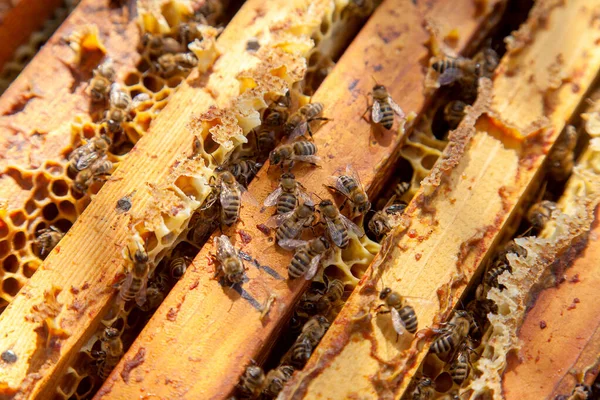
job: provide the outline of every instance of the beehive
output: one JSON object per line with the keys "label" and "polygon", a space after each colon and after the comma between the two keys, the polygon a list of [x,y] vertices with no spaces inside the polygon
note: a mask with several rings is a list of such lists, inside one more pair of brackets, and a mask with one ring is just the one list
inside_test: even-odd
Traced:
{"label": "beehive", "polygon": [[[425,352],[409,346],[408,360],[416,365],[395,361],[379,371],[370,388],[356,378],[351,385],[333,385],[337,363],[321,372],[320,359],[340,346],[335,335],[358,326],[366,308],[360,296],[373,297],[370,278],[389,268],[384,283],[405,290],[408,279],[396,283],[403,252],[410,252],[414,266],[426,254],[406,238],[415,236],[417,219],[426,214],[442,215],[432,220],[441,231],[454,227],[457,240],[466,234],[448,219],[462,186],[444,178],[469,160],[492,171],[487,180],[473,174],[477,194],[496,205],[497,181],[489,162],[496,157],[482,131],[502,139],[507,149],[522,149],[523,170],[501,213],[496,216],[495,229],[466,238],[456,251],[441,252],[440,261],[465,263],[466,279],[451,285],[455,291],[439,305],[443,312],[430,322],[428,306],[416,306],[422,327],[441,323],[472,276],[503,235],[509,235],[520,208],[531,201],[529,180],[541,170],[542,153],[548,151],[561,127],[561,120],[571,116],[598,71],[593,23],[571,33],[569,40],[585,39],[572,48],[568,62],[579,74],[562,74],[558,83],[539,96],[540,109],[524,115],[501,103],[511,85],[531,95],[534,85],[526,82],[518,67],[537,56],[541,60],[537,72],[566,71],[562,49],[546,44],[559,32],[556,27],[582,18],[576,13],[598,6],[592,1],[566,5],[539,2],[517,35],[492,85],[482,80],[479,99],[464,123],[450,138],[434,126],[452,90],[439,90],[435,101],[423,89],[428,60],[441,50],[473,55],[496,25],[506,2],[435,2],[425,5],[389,0],[382,4],[339,1],[296,1],[265,5],[251,0],[245,3],[217,40],[207,39],[197,54],[205,62],[201,70],[164,79],[147,69],[152,62],[133,45],[115,48],[118,79],[132,96],[144,92],[152,98],[124,124],[120,145],[107,155],[117,168],[106,184],[101,181],[84,194],[74,192],[65,157],[76,147],[107,131],[101,110],[91,108],[54,127],[42,149],[28,166],[22,159],[31,146],[12,152],[4,165],[3,182],[9,183],[0,195],[8,197],[2,214],[3,300],[9,305],[0,318],[0,327],[6,334],[0,344],[17,355],[0,374],[4,396],[55,398],[89,398],[101,385],[91,354],[101,346],[98,340],[105,325],[118,328],[128,350],[96,397],[152,395],[168,398],[226,397],[233,391],[249,359],[264,361],[309,282],[282,282],[290,255],[279,252],[260,227],[269,215],[248,204],[243,206],[240,224],[224,232],[263,267],[245,271],[249,281],[240,288],[223,288],[212,278],[214,267],[208,259],[215,251],[210,240],[207,245],[190,240],[191,222],[210,192],[210,176],[235,152],[248,147],[252,129],[261,124],[262,110],[290,89],[295,108],[310,101],[325,103],[325,116],[332,118],[313,137],[325,162],[320,169],[294,168],[306,188],[320,197],[330,196],[320,183],[352,162],[372,198],[384,205],[393,182],[411,183],[402,199],[411,202],[400,227],[383,242],[383,247],[367,236],[351,238],[350,246],[327,257],[316,280],[340,278],[348,291],[359,285],[304,371],[298,371],[282,397],[310,397],[320,393],[360,393],[365,398],[401,395],[411,383],[403,375],[416,376]],[[182,251],[196,259],[157,311],[131,306],[119,311],[112,284],[128,273],[128,251],[144,245],[156,275],[165,269],[166,259]],[[368,105],[364,97],[374,84],[369,75],[384,83],[404,110],[412,113],[404,129],[397,122],[392,133],[372,131],[369,121],[359,118]],[[142,29],[165,34],[204,2],[164,1],[161,8],[144,1],[137,4]],[[69,232],[42,264],[33,242],[38,231],[52,225]],[[260,201],[275,188],[277,173],[264,167],[249,189]],[[523,139],[535,117],[549,117],[553,128],[542,143]],[[33,96],[25,77],[4,97]],[[116,19],[100,26],[100,32],[123,23],[130,38],[138,34],[131,23]],[[477,376],[471,389],[489,391],[494,379]],[[25,100],[24,115],[6,119],[15,131],[23,130],[14,122],[33,114]],[[458,204],[477,210],[482,204],[468,195]],[[436,289],[428,288],[416,297],[434,299]],[[506,151],[497,166],[516,160]],[[424,331],[417,337],[430,344],[432,333]],[[203,332],[190,350],[187,338]],[[118,201],[126,199],[132,207],[121,211]],[[369,22],[354,40],[353,34],[367,18]],[[12,326],[24,314],[30,315],[22,326]],[[476,244],[481,249],[475,257],[467,249]],[[86,98],[82,86],[76,86],[78,98]],[[353,349],[350,357],[362,357],[361,350]],[[70,33],[82,27],[73,19]],[[376,340],[386,343],[389,339],[382,333]],[[16,184],[19,195],[7,195]],[[257,38],[259,49],[248,46]],[[524,103],[517,95],[515,109]],[[213,358],[203,359],[209,348]],[[74,12],[87,13],[82,5]],[[364,59],[357,72],[355,62]],[[231,332],[224,340],[219,332]],[[193,149],[194,137],[201,147]],[[149,317],[150,323],[138,334]]]}

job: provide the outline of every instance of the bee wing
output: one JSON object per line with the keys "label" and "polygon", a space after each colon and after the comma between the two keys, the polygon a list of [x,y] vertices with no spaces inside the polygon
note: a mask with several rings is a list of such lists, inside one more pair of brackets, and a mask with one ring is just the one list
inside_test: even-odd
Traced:
{"label": "bee wing", "polygon": [[132,283],[133,279],[133,274],[131,273],[127,273],[127,274],[123,281],[122,282],[121,280],[119,294],[120,292],[119,298],[122,299],[123,295],[127,292]]}
{"label": "bee wing", "polygon": [[405,327],[405,325],[400,316],[399,312],[395,308],[391,308],[391,314],[392,324],[394,328],[394,329],[400,336],[404,335],[407,331]]}
{"label": "bee wing", "polygon": [[405,118],[405,114],[399,105],[393,100],[391,96],[388,96],[388,101],[393,111],[401,118]]}
{"label": "bee wing", "polygon": [[332,240],[337,247],[341,247],[343,242],[343,237],[342,233],[338,230],[336,226],[331,219],[327,218],[326,217],[326,221],[328,229],[329,234]]}
{"label": "bee wing", "polygon": [[230,197],[233,193],[233,192],[229,186],[228,186],[223,182],[221,182],[221,189],[219,197],[220,203],[223,206],[228,197]]}
{"label": "bee wing", "polygon": [[311,280],[315,275],[317,273],[320,262],[322,255],[320,254],[312,258],[309,267],[306,273],[305,274],[305,279],[307,280]]}
{"label": "bee wing", "polygon": [[314,206],[314,202],[312,198],[307,193],[302,190],[298,190],[298,196],[302,201],[305,204],[310,206]]}
{"label": "bee wing", "polygon": [[143,103],[150,100],[151,99],[149,95],[145,93],[140,93],[134,97],[131,104],[131,108],[135,110],[136,109]]}
{"label": "bee wing", "polygon": [[275,228],[279,226],[292,215],[294,211],[290,211],[290,212],[282,214],[278,214],[270,217],[267,221],[266,225],[272,228]]}
{"label": "bee wing", "polygon": [[302,136],[306,133],[308,127],[308,123],[305,121],[296,126],[295,128],[287,139],[286,143],[288,143],[292,142],[297,138],[301,137]]}
{"label": "bee wing", "polygon": [[342,183],[339,176],[329,176],[328,181],[329,185],[328,186],[333,188],[342,194],[347,197],[350,197],[350,193]]}
{"label": "bee wing", "polygon": [[294,159],[316,165],[320,163],[321,159],[320,157],[313,155],[297,155],[293,157]]}
{"label": "bee wing", "polygon": [[120,84],[115,82],[111,85],[109,95],[110,103],[112,104],[118,101],[121,88]]}
{"label": "bee wing", "polygon": [[346,167],[346,175],[352,177],[358,184],[361,190],[364,191],[364,189],[358,173],[352,165],[353,164],[348,164]]}
{"label": "bee wing", "polygon": [[382,112],[381,111],[380,103],[378,101],[374,100],[372,107],[371,119],[373,123],[378,123],[382,120],[383,116]]}
{"label": "bee wing", "polygon": [[75,165],[76,169],[79,171],[83,170],[87,168],[98,159],[99,155],[96,151],[91,153],[87,154],[80,157],[77,161]]}
{"label": "bee wing", "polygon": [[282,193],[282,189],[280,185],[278,188],[274,190],[271,194],[268,195],[264,202],[264,206],[269,207],[276,205],[278,199],[281,195]]}
{"label": "bee wing", "polygon": [[137,293],[135,297],[136,302],[139,307],[143,306],[145,302],[146,304],[147,290],[148,276],[146,275],[142,280],[142,284],[139,291]]}
{"label": "bee wing", "polygon": [[239,183],[237,184],[240,190],[241,194],[241,200],[248,203],[253,205],[254,206],[258,208],[259,204],[255,197],[245,188],[240,184]]}
{"label": "bee wing", "polygon": [[234,248],[229,239],[226,235],[222,235],[214,238],[214,243],[217,248],[217,257],[220,259],[224,259],[228,257],[232,254],[237,254]]}
{"label": "bee wing", "polygon": [[442,86],[450,84],[461,78],[463,74],[461,69],[456,68],[447,68],[438,78],[438,83]]}
{"label": "bee wing", "polygon": [[352,221],[340,213],[340,217],[347,229],[355,233],[358,237],[362,237],[364,234],[360,228]]}
{"label": "bee wing", "polygon": [[300,247],[305,246],[308,242],[303,240],[291,239],[284,239],[278,242],[279,246],[287,250],[293,250]]}

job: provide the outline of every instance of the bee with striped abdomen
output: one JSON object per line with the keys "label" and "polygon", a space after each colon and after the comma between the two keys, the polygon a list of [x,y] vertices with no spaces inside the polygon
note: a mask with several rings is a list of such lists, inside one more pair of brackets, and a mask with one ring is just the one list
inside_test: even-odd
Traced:
{"label": "bee with striped abdomen", "polygon": [[247,187],[251,180],[256,174],[263,164],[252,160],[245,159],[241,159],[230,163],[228,166],[228,170],[232,173],[237,182],[246,187]]}
{"label": "bee with striped abdomen", "polygon": [[356,224],[340,213],[337,207],[329,200],[322,200],[319,204],[319,210],[320,214],[327,226],[327,231],[333,243],[340,248],[345,248],[349,242],[349,232],[355,233],[358,237],[362,237],[364,234]]}
{"label": "bee with striped abdomen", "polygon": [[325,293],[317,302],[316,306],[316,310],[319,314],[323,315],[327,315],[331,309],[335,306],[335,304],[341,300],[344,294],[345,287],[343,282],[338,279],[334,279],[328,282],[327,289]]}
{"label": "bee with striped abdomen", "polygon": [[283,239],[278,243],[282,248],[289,249],[296,249],[296,250],[288,268],[288,274],[290,279],[295,279],[304,276],[306,280],[312,279],[316,273],[318,269],[320,261],[324,254],[330,249],[330,245],[327,239],[323,237],[319,237],[308,242],[291,239]]}
{"label": "bee with striped abdomen", "polygon": [[450,129],[456,129],[466,114],[465,110],[468,104],[460,100],[454,100],[449,102],[448,102],[444,108],[444,119],[447,123]]}
{"label": "bee with striped abdomen", "polygon": [[35,240],[34,244],[38,255],[41,259],[45,259],[46,257],[54,248],[57,245],[64,235],[62,231],[56,227],[51,225],[49,228],[42,229],[38,231],[38,235]]}
{"label": "bee with striped abdomen", "polygon": [[407,206],[405,203],[393,203],[395,197],[394,195],[382,210],[375,212],[375,213],[368,223],[368,228],[373,234],[378,241],[380,239],[392,230],[395,225],[396,227],[398,217],[402,215]]}
{"label": "bee with striped abdomen", "polygon": [[87,143],[80,146],[73,151],[69,156],[69,171],[74,174],[87,168],[95,161],[106,153],[109,149],[113,141],[106,135],[102,135],[99,137],[95,137],[89,140]]}
{"label": "bee with striped abdomen", "polygon": [[444,328],[437,331],[438,335],[431,346],[431,352],[438,354],[447,352],[460,346],[467,338],[470,329],[471,321],[470,315],[465,310],[457,310],[455,313],[450,322],[446,324]]}
{"label": "bee with striped abdomen", "polygon": [[430,379],[422,376],[419,380],[415,389],[412,394],[413,400],[430,400],[434,399],[437,393],[436,391],[434,382]]}
{"label": "bee with striped abdomen", "polygon": [[557,204],[554,202],[548,200],[544,200],[531,206],[527,213],[527,219],[534,229],[541,231],[544,227],[550,220],[552,216],[553,211],[557,209]]}
{"label": "bee with striped abdomen", "polygon": [[183,256],[179,256],[171,260],[169,264],[169,268],[170,274],[173,279],[179,280],[185,273],[190,262],[190,258]]}
{"label": "bee with striped abdomen", "polygon": [[157,61],[153,63],[153,70],[164,78],[169,78],[179,73],[185,73],[198,65],[198,60],[192,51],[185,53],[175,53],[177,54],[166,53],[160,56]]}
{"label": "bee with striped abdomen", "polygon": [[245,270],[242,258],[240,256],[238,251],[234,247],[229,239],[225,234],[218,237],[215,237],[213,242],[216,249],[216,259],[219,264],[219,267],[216,272],[218,273],[222,273],[229,282],[233,284],[241,282],[243,279]]}
{"label": "bee with striped abdomen", "polygon": [[322,113],[324,107],[322,103],[310,103],[301,107],[293,114],[290,117],[284,126],[283,131],[284,136],[286,136],[290,142],[303,135],[308,132],[311,137],[313,135],[310,123],[314,121],[327,121],[330,119],[318,116]]}
{"label": "bee with striped abdomen", "polygon": [[240,380],[238,387],[240,391],[245,397],[254,399],[259,397],[262,391],[265,383],[265,376],[262,368],[256,365],[249,365],[246,369]]}
{"label": "bee with striped abdomen", "polygon": [[284,125],[288,119],[289,115],[289,110],[291,103],[290,91],[288,89],[286,95],[280,96],[264,111],[262,120],[264,125],[271,127],[280,127]]}
{"label": "bee with striped abdomen", "polygon": [[367,108],[366,113],[371,109],[371,120],[374,124],[378,124],[388,130],[392,128],[394,121],[394,114],[397,114],[401,119],[405,119],[405,114],[398,104],[392,99],[385,86],[376,83],[371,92],[373,99],[372,105]]}
{"label": "bee with striped abdomen", "polygon": [[269,218],[267,222],[267,226],[272,227],[276,227],[276,237],[277,243],[287,239],[296,239],[301,233],[303,229],[311,226],[315,218],[315,207],[308,201],[297,207],[294,211],[284,214],[278,214]]}
{"label": "bee with striped abdomen", "polygon": [[98,370],[99,378],[106,379],[110,373],[118,363],[123,354],[123,345],[120,336],[119,330],[111,327],[105,328],[101,342],[102,355],[103,359],[100,364]]}
{"label": "bee with striped abdomen", "polygon": [[143,306],[146,300],[146,291],[150,266],[147,252],[141,247],[137,249],[132,257],[128,247],[129,258],[132,262],[132,267],[124,281],[120,287],[119,297],[121,302],[125,303],[135,299],[138,306]]}
{"label": "bee with striped abdomen", "polygon": [[296,161],[305,162],[314,165],[318,165],[320,158],[315,155],[317,152],[317,148],[314,143],[307,141],[297,141],[297,142],[282,145],[276,148],[269,154],[270,165],[277,165],[281,164],[281,168],[287,167],[290,171]]}
{"label": "bee with striped abdomen", "polygon": [[[403,335],[407,331],[412,334],[416,333],[418,326],[417,316],[413,307],[409,305],[405,304],[404,298],[398,293],[394,291],[391,288],[387,287],[380,292],[379,296],[380,300],[385,301],[385,305],[389,310],[381,313],[390,312],[393,326],[398,335]],[[381,304],[378,308],[383,306]]]}
{"label": "bee with striped abdomen", "polygon": [[202,209],[208,209],[215,203],[218,197],[221,208],[221,222],[223,225],[230,226],[234,224],[238,221],[242,200],[257,203],[244,187],[237,181],[232,173],[219,167],[217,170],[217,178],[211,175],[211,181],[217,180],[217,184],[210,184],[213,188],[213,192],[206,201]]}
{"label": "bee with striped abdomen", "polygon": [[574,150],[576,146],[578,134],[576,129],[572,125],[568,125],[563,135],[561,135],[548,156],[548,162],[549,174],[555,181],[562,182],[566,180],[571,173],[574,163]]}
{"label": "bee with striped abdomen", "polygon": [[432,69],[439,74],[437,81],[441,86],[448,85],[459,80],[461,84],[470,84],[477,81],[481,73],[481,64],[475,60],[461,57],[453,58],[455,57],[443,56],[445,57],[437,58],[431,65]]}
{"label": "bee with striped abdomen", "polygon": [[324,316],[320,315],[315,315],[308,320],[304,325],[298,339],[299,340],[307,339],[313,349],[316,347],[327,331],[330,326],[329,322]]}
{"label": "bee with striped abdomen", "polygon": [[301,183],[296,180],[294,174],[290,173],[283,173],[280,178],[278,188],[273,191],[264,201],[264,206],[267,207],[276,206],[276,214],[285,214],[295,210],[301,198],[305,202],[311,202],[310,198],[306,193],[304,188]]}
{"label": "bee with striped abdomen", "polygon": [[472,369],[470,354],[471,350],[468,346],[466,342],[463,342],[458,350],[451,363],[450,362],[449,372],[452,379],[457,385],[461,386],[468,377]]}
{"label": "bee with striped abdomen", "polygon": [[264,388],[262,394],[270,398],[275,398],[282,391],[285,384],[291,377],[293,375],[294,369],[291,365],[281,365],[276,368],[268,372],[264,384]]}
{"label": "bee with striped abdomen", "polygon": [[[300,336],[298,338],[290,349],[288,354],[290,363],[297,369],[302,369],[312,354],[313,348],[308,338]],[[286,356],[283,360],[287,361]]]}
{"label": "bee with striped abdomen", "polygon": [[357,172],[350,164],[346,168],[346,173],[343,175],[330,177],[332,184],[326,186],[336,191],[345,196],[345,199],[340,208],[343,208],[348,200],[352,206],[352,215],[356,215],[363,214],[369,211],[371,207],[368,196],[363,187]]}
{"label": "bee with striped abdomen", "polygon": [[102,102],[106,100],[109,94],[111,85],[115,78],[116,73],[111,60],[107,60],[98,66],[93,72],[93,76],[89,86],[90,95],[93,102]]}

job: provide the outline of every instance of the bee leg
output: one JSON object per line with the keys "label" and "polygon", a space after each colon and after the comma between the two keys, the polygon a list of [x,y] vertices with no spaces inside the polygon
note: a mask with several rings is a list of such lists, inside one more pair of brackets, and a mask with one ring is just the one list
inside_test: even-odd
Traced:
{"label": "bee leg", "polygon": [[340,206],[339,209],[341,211],[347,203],[348,199],[347,197],[346,197]]}

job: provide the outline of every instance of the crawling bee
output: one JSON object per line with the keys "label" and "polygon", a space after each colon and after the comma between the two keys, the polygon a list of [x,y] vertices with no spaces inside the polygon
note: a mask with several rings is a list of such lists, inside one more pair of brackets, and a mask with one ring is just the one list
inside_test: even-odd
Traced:
{"label": "crawling bee", "polygon": [[483,333],[483,332],[488,321],[488,313],[496,314],[498,312],[498,308],[494,301],[486,298],[482,298],[480,299],[475,299],[469,302],[465,308],[466,311],[470,314],[472,322],[471,321],[470,331],[474,333]]}
{"label": "crawling bee", "polygon": [[184,275],[187,269],[190,260],[187,257],[182,256],[173,258],[169,264],[169,268],[171,277],[178,280]]}
{"label": "crawling bee", "polygon": [[245,268],[244,267],[243,261],[236,250],[231,243],[229,239],[226,235],[222,235],[219,237],[215,237],[213,242],[216,249],[217,249],[216,258],[219,264],[219,269],[217,270],[217,274],[221,271],[227,280],[233,284],[243,281]]}
{"label": "crawling bee", "polygon": [[89,86],[90,86],[90,94],[93,102],[103,102],[108,98],[110,87],[115,78],[115,71],[111,61],[107,59],[107,61],[98,66],[93,72],[93,76]]}
{"label": "crawling bee", "polygon": [[296,307],[292,318],[293,322],[291,325],[292,331],[296,332],[300,332],[305,322],[311,317],[317,314],[318,310],[318,303],[323,295],[322,291],[318,290],[312,286],[308,291],[303,294],[300,301]]}
{"label": "crawling bee", "polygon": [[304,276],[306,280],[312,279],[318,270],[319,263],[324,254],[330,249],[330,245],[326,238],[322,237],[319,237],[308,242],[291,239],[284,239],[279,242],[279,244],[282,248],[289,249],[297,248],[288,268],[288,274],[290,279],[295,279]]}
{"label": "crawling bee", "polygon": [[376,212],[368,223],[368,228],[378,240],[390,232],[395,225],[394,220],[399,216],[403,214],[407,206],[403,203],[389,203],[381,210]]}
{"label": "crawling bee", "polygon": [[291,103],[290,90],[284,96],[280,96],[264,111],[262,120],[265,125],[269,127],[280,127],[284,125],[288,119],[289,115],[289,110]]}
{"label": "crawling bee", "polygon": [[269,207],[276,206],[277,214],[286,214],[295,210],[298,204],[300,198],[305,202],[311,202],[310,198],[306,193],[301,183],[296,180],[294,174],[290,173],[283,173],[280,178],[278,188],[271,193],[264,201],[264,206]]}
{"label": "crawling bee", "polygon": [[327,231],[333,243],[340,248],[345,248],[349,242],[349,231],[355,233],[358,237],[362,237],[364,235],[360,228],[350,220],[339,212],[339,211],[332,201],[328,200],[322,200],[319,204],[319,211],[327,226]]}
{"label": "crawling bee", "polygon": [[327,186],[327,187],[336,191],[345,196],[345,199],[341,207],[342,209],[348,200],[352,206],[352,215],[356,215],[363,214],[369,211],[371,207],[368,197],[363,187],[357,172],[350,164],[346,168],[346,174],[335,177],[336,176],[331,177],[333,184]]}
{"label": "crawling bee", "polygon": [[321,315],[315,315],[308,320],[304,325],[298,339],[299,340],[307,339],[313,349],[316,347],[327,331],[330,325],[329,321],[325,317]]}
{"label": "crawling bee", "polygon": [[387,306],[388,310],[380,313],[385,313],[390,312],[393,326],[398,335],[402,335],[407,331],[412,334],[416,333],[418,326],[417,316],[413,307],[409,305],[405,304],[404,298],[399,294],[388,287],[386,287],[379,293],[379,299],[385,301],[385,306]]}
{"label": "crawling bee", "polygon": [[471,373],[472,367],[470,357],[470,350],[466,342],[461,345],[453,359],[451,363],[450,362],[449,372],[453,381],[458,385],[461,386]]}
{"label": "crawling bee", "polygon": [[38,256],[43,259],[48,255],[59,242],[65,234],[61,230],[54,226],[49,227],[38,231],[38,235],[35,240],[35,246],[38,251]]}
{"label": "crawling bee", "polygon": [[565,181],[572,172],[574,161],[574,150],[577,143],[577,131],[571,124],[566,128],[565,132],[559,139],[550,153],[548,157],[549,175],[555,180],[559,182]]}
{"label": "crawling bee", "polygon": [[554,202],[546,200],[537,203],[530,207],[527,214],[527,219],[534,229],[542,230],[546,224],[546,223],[550,221],[553,211],[557,209],[557,204]]}
{"label": "crawling bee", "polygon": [[413,400],[429,400],[434,399],[437,393],[435,387],[434,383],[430,378],[422,377],[418,382],[416,387],[412,394]]}
{"label": "crawling bee", "polygon": [[289,365],[281,365],[276,368],[268,372],[264,384],[264,388],[262,394],[270,398],[275,398],[282,391],[285,384],[291,377],[294,371],[293,367]]}
{"label": "crawling bee", "polygon": [[168,78],[179,73],[185,73],[198,65],[198,60],[192,52],[171,54],[169,53],[161,55],[153,65],[153,69],[164,78]]}
{"label": "crawling bee", "polygon": [[144,52],[154,59],[166,54],[173,54],[178,53],[184,50],[184,47],[174,39],[169,37],[165,37],[161,35],[157,35],[149,33],[145,33],[142,37],[141,41],[142,53]]}
{"label": "crawling bee", "polygon": [[93,181],[99,179],[101,176],[108,175],[111,170],[112,170],[113,166],[112,162],[107,159],[105,155],[103,157],[97,160],[88,168],[78,172],[74,182],[74,189],[80,193],[86,193],[89,187]]}
{"label": "crawling bee", "polygon": [[122,90],[120,84],[115,83],[111,86],[109,102],[109,109],[106,114],[107,126],[109,132],[114,133],[121,131],[121,124],[129,119],[129,113],[132,101],[131,97],[126,91]]}
{"label": "crawling bee", "polygon": [[456,58],[444,56],[432,63],[431,68],[439,74],[437,81],[442,86],[451,84],[458,81],[462,84],[467,85],[477,81],[477,80],[481,74],[481,64],[475,60],[461,57]]}
{"label": "crawling bee", "polygon": [[402,198],[402,196],[410,190],[410,186],[411,186],[410,182],[400,182],[394,187],[394,191],[395,199],[393,200],[398,200]]}
{"label": "crawling bee", "polygon": [[126,303],[135,298],[137,305],[142,307],[146,300],[146,291],[150,267],[147,252],[142,247],[135,251],[133,258],[129,252],[129,257],[133,264],[131,271],[127,275],[124,282],[121,284],[119,296],[121,302]]}
{"label": "crawling bee", "polygon": [[486,47],[481,51],[473,58],[475,62],[479,63],[481,67],[480,70],[480,76],[490,78],[492,78],[494,71],[500,62],[499,57],[496,51],[489,47]]}
{"label": "crawling bee", "polygon": [[112,327],[108,327],[104,329],[101,346],[103,359],[98,370],[98,374],[102,379],[106,379],[110,373],[118,363],[123,354],[123,345],[120,336],[120,331]]}
{"label": "crawling bee", "polygon": [[84,169],[88,168],[91,164],[108,151],[113,141],[107,135],[102,135],[99,137],[95,137],[91,139],[85,144],[80,146],[69,155],[69,170],[74,174]]}
{"label": "crawling bee", "polygon": [[484,276],[484,283],[491,287],[499,287],[498,277],[506,271],[509,271],[509,273],[512,273],[512,268],[509,263],[501,259],[497,259],[492,265],[490,265],[487,269]]}
{"label": "crawling bee", "polygon": [[146,302],[139,308],[143,311],[149,311],[157,309],[164,300],[165,298],[168,284],[167,283],[168,280],[161,276],[162,272],[157,279],[149,281],[146,293]]}
{"label": "crawling bee", "polygon": [[279,214],[272,217],[267,221],[267,225],[271,227],[277,227],[276,232],[276,238],[278,243],[287,239],[296,239],[301,233],[303,229],[311,226],[315,218],[315,207],[307,201],[293,211],[285,214]]}
{"label": "crawling bee", "polygon": [[514,240],[511,240],[505,244],[502,249],[498,254],[498,259],[506,260],[508,254],[514,254],[519,257],[523,258],[527,257],[527,250],[523,247],[517,244]]}
{"label": "crawling bee", "polygon": [[450,129],[456,129],[466,114],[465,110],[468,104],[460,100],[453,100],[446,104],[444,108],[444,119],[447,123]]}
{"label": "crawling bee", "polygon": [[241,392],[246,396],[250,398],[258,398],[258,397],[263,389],[265,382],[265,376],[262,368],[256,365],[249,365],[246,369],[244,373],[238,386]]}
{"label": "crawling bee", "polygon": [[178,25],[177,30],[177,36],[180,43],[184,46],[186,46],[197,39],[201,41],[203,40],[203,36],[198,27],[201,25],[197,22],[193,21],[187,21]]}
{"label": "crawling bee", "polygon": [[371,108],[371,121],[376,124],[379,124],[388,130],[392,128],[394,120],[394,113],[398,115],[401,119],[405,119],[405,114],[401,108],[397,105],[388,92],[385,86],[376,83],[372,90],[373,104],[369,106],[365,112],[366,114]]}
{"label": "crawling bee", "polygon": [[218,197],[221,208],[221,213],[220,217],[222,225],[230,226],[234,224],[238,221],[242,200],[257,203],[243,186],[239,184],[232,173],[228,170],[224,170],[219,167],[217,170],[217,177],[211,175],[211,182],[217,179],[218,183],[216,185],[212,183],[210,185],[213,187],[213,192],[206,201],[206,204],[201,208],[205,210],[209,208],[215,203]]}
{"label": "crawling bee", "polygon": [[[291,364],[298,369],[302,369],[311,356],[313,350],[313,346],[311,345],[310,341],[307,337],[299,336],[298,338],[290,349],[288,354],[289,354]],[[283,359],[287,361],[287,357]]]}
{"label": "crawling bee", "polygon": [[323,296],[317,301],[316,308],[317,312],[322,315],[326,315],[334,306],[337,302],[341,300],[344,294],[345,287],[342,281],[338,279],[334,279],[329,282],[328,281],[327,290]]}
{"label": "crawling bee", "polygon": [[275,131],[271,128],[265,125],[260,125],[260,126],[252,130],[252,132],[255,138],[255,147],[257,156],[261,160],[268,158],[269,154],[274,150],[276,146]]}
{"label": "crawling bee", "polygon": [[314,143],[307,141],[298,141],[291,144],[285,144],[278,147],[272,151],[269,156],[270,164],[273,165],[277,165],[281,164],[282,168],[286,167],[291,170],[296,160],[297,161],[305,162],[314,165],[318,165],[320,158],[316,156],[317,148]]}
{"label": "crawling bee", "polygon": [[188,240],[192,243],[199,246],[203,245],[210,236],[214,229],[218,227],[219,223],[219,216],[212,207],[202,207],[199,211],[195,212],[190,220],[189,225]]}
{"label": "crawling bee", "polygon": [[432,352],[437,354],[444,353],[456,348],[463,343],[466,339],[470,329],[471,321],[470,315],[465,310],[457,310],[450,322],[442,329],[437,332],[439,334],[432,344],[431,349]]}
{"label": "crawling bee", "polygon": [[328,118],[318,116],[322,113],[324,107],[322,103],[310,103],[301,107],[293,114],[290,117],[284,126],[283,130],[284,136],[288,137],[288,141],[292,141],[297,138],[304,135],[307,131],[312,138],[313,134],[310,125],[311,122],[316,121],[328,121]]}
{"label": "crawling bee", "polygon": [[251,179],[255,176],[258,171],[262,166],[262,163],[257,162],[250,160],[244,160],[238,160],[228,165],[228,169],[233,175],[237,182],[247,187]]}

